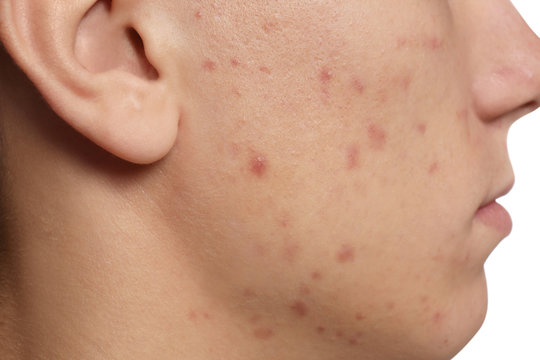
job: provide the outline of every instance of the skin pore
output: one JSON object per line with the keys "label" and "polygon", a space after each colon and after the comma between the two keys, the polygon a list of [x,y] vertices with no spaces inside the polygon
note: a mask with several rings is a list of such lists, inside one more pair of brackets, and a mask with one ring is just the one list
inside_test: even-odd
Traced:
{"label": "skin pore", "polygon": [[[506,0],[460,0],[228,1],[82,1],[70,8],[67,1],[6,0],[0,7],[0,39],[22,72],[4,54],[1,66],[0,104],[3,140],[2,202],[8,252],[2,319],[6,359],[277,359],[448,360],[468,342],[483,322],[487,299],[483,263],[508,230],[486,225],[476,214],[479,208],[511,188],[513,176],[506,149],[506,137],[511,123],[536,108],[540,92],[540,42]],[[56,28],[66,37],[46,34]],[[65,9],[67,17],[53,13]]]}

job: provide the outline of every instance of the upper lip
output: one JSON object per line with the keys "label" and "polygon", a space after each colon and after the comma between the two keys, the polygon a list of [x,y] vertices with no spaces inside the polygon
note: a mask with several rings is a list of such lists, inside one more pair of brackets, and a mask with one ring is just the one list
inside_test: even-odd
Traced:
{"label": "upper lip", "polygon": [[516,180],[512,177],[510,181],[508,181],[505,185],[494,192],[489,194],[486,200],[481,204],[480,208],[481,208],[491,203],[497,199],[509,193],[513,187],[515,181]]}

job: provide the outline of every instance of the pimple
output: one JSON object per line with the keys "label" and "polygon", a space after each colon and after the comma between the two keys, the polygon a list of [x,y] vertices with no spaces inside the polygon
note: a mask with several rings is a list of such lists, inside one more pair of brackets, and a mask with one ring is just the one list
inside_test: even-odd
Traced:
{"label": "pimple", "polygon": [[311,274],[311,278],[314,280],[321,280],[322,278],[322,274],[318,271],[313,271]]}
{"label": "pimple", "polygon": [[357,78],[353,78],[352,82],[352,86],[355,91],[359,94],[363,94],[365,89],[363,82],[359,79]]}
{"label": "pimple", "polygon": [[416,126],[416,130],[422,135],[424,135],[426,131],[426,128],[427,130],[426,124],[422,123],[423,124],[419,124]]}
{"label": "pimple", "polygon": [[382,150],[384,147],[386,143],[387,134],[386,133],[381,127],[377,125],[372,123],[368,127],[367,131],[369,140],[370,140],[370,147],[375,150]]}
{"label": "pimple", "polygon": [[204,311],[203,316],[204,318],[208,320],[211,319],[211,315],[209,313],[205,312]]}
{"label": "pimple", "polygon": [[343,331],[339,330],[338,329],[335,333],[336,337],[341,338],[342,338],[344,334],[343,335]]}
{"label": "pimple", "polygon": [[425,295],[421,297],[420,300],[422,303],[426,303],[429,299],[429,297]]}
{"label": "pimple", "polygon": [[273,329],[269,328],[258,328],[253,331],[253,333],[254,337],[261,340],[267,340],[273,337],[274,336],[274,332]]}
{"label": "pimple", "polygon": [[211,60],[207,59],[203,62],[202,66],[205,71],[211,72],[215,71],[215,70],[217,66],[215,62]]}
{"label": "pimple", "polygon": [[320,71],[319,76],[320,81],[324,84],[327,84],[332,80],[333,76],[332,71],[330,70],[326,67],[325,67]]}
{"label": "pimple", "polygon": [[232,91],[233,95],[234,95],[239,98],[243,96],[242,95],[240,91],[236,88],[235,87]]}
{"label": "pimple", "polygon": [[355,318],[357,321],[361,321],[364,320],[365,317],[364,316],[362,313],[357,313],[355,314]]}
{"label": "pimple", "polygon": [[231,66],[235,68],[239,66],[240,64],[239,60],[237,58],[233,58],[230,60]]}
{"label": "pimple", "polygon": [[356,145],[351,145],[347,148],[346,157],[347,169],[350,170],[354,170],[352,169],[358,168],[359,162],[359,152],[360,154],[359,147]]}
{"label": "pimple", "polygon": [[326,331],[325,327],[321,326],[318,326],[316,329],[317,333],[322,334]]}
{"label": "pimple", "polygon": [[265,66],[261,66],[259,69],[259,71],[267,74],[271,74],[271,72],[269,68]]}
{"label": "pimple", "polygon": [[412,82],[412,77],[410,76],[405,76],[397,80],[398,85],[399,85],[404,92],[407,92],[409,89]]}
{"label": "pimple", "polygon": [[444,43],[443,39],[442,39],[437,36],[433,36],[424,40],[423,44],[425,48],[427,48],[431,50],[436,50],[440,49],[443,45]]}
{"label": "pimple", "polygon": [[428,172],[431,175],[435,174],[438,170],[439,169],[439,165],[438,162],[433,162],[430,166]]}
{"label": "pimple", "polygon": [[256,297],[256,293],[253,289],[249,288],[245,288],[247,289],[244,289],[243,294],[242,292],[243,297],[248,298],[252,298]]}
{"label": "pimple", "polygon": [[200,10],[198,10],[194,15],[197,20],[200,20],[202,17],[202,11]]}
{"label": "pimple", "polygon": [[267,161],[265,157],[260,155],[258,156],[254,156],[251,160],[250,165],[250,169],[252,173],[253,174],[260,178],[263,177],[267,170]]}
{"label": "pimple", "polygon": [[436,323],[440,323],[441,319],[442,319],[442,315],[441,312],[436,312],[435,314],[434,312],[433,318],[433,322]]}
{"label": "pimple", "polygon": [[351,245],[345,244],[344,243],[339,250],[336,255],[336,260],[340,263],[344,263],[353,262],[355,258],[355,250]]}
{"label": "pimple", "polygon": [[308,314],[308,310],[307,306],[304,302],[300,301],[295,301],[290,307],[291,311],[297,316],[300,317],[304,317]]}
{"label": "pimple", "polygon": [[301,250],[299,245],[294,243],[290,243],[285,245],[284,250],[284,256],[285,260],[289,263],[294,263],[297,259]]}
{"label": "pimple", "polygon": [[255,314],[256,315],[252,315],[249,320],[251,324],[257,324],[261,319],[262,318],[261,315]]}
{"label": "pimple", "polygon": [[307,296],[311,294],[311,290],[310,289],[307,285],[303,284],[300,287],[299,291],[302,296]]}
{"label": "pimple", "polygon": [[468,109],[465,108],[458,111],[457,114],[458,119],[465,121],[466,120],[469,118],[469,113]]}
{"label": "pimple", "polygon": [[268,34],[277,29],[277,22],[273,21],[266,21],[262,26],[264,32]]}
{"label": "pimple", "polygon": [[196,321],[198,317],[196,312],[192,310],[192,311],[189,312],[188,317],[191,321]]}
{"label": "pimple", "polygon": [[358,344],[358,339],[356,338],[352,338],[348,340],[349,345],[350,345],[354,346]]}
{"label": "pimple", "polygon": [[390,302],[386,304],[387,309],[389,310],[393,310],[395,308],[395,304],[394,302]]}
{"label": "pimple", "polygon": [[396,40],[396,48],[401,49],[405,47],[409,42],[407,38],[401,37]]}

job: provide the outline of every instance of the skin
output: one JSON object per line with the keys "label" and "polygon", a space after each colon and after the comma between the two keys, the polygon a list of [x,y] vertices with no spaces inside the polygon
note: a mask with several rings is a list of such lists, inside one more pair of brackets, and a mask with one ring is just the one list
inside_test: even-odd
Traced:
{"label": "skin", "polygon": [[[11,251],[5,266],[6,352],[15,359],[128,358],[192,359],[451,359],[481,327],[487,307],[484,261],[508,231],[488,225],[477,216],[477,209],[509,189],[513,180],[505,142],[510,125],[540,102],[540,42],[506,0],[416,0],[272,1],[145,1],[136,11],[159,19],[152,28],[168,58],[162,63],[152,57],[153,44],[130,37],[122,38],[126,47],[107,48],[105,39],[121,37],[109,15],[123,12],[100,3],[84,16],[72,45],[77,61],[92,75],[117,69],[150,82],[163,81],[178,112],[174,142],[164,155],[143,158],[128,140],[120,146],[76,123],[77,116],[62,116],[61,96],[47,92],[48,77],[34,75],[4,29],[5,46],[34,84],[4,60],[2,78],[1,102],[4,145],[3,200],[8,216],[4,223]],[[31,95],[35,84],[55,112]]]}

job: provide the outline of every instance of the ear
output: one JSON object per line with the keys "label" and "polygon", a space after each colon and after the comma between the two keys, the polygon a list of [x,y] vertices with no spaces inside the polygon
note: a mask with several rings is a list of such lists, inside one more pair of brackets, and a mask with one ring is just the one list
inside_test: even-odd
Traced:
{"label": "ear", "polygon": [[182,104],[178,104],[178,91],[170,80],[170,61],[159,38],[159,27],[151,22],[153,17],[144,14],[139,5],[145,0],[2,0],[0,4],[0,37],[6,49],[38,89],[54,111],[75,129],[106,150],[127,161],[142,164],[152,163],[164,157],[174,145],[176,139]]}

